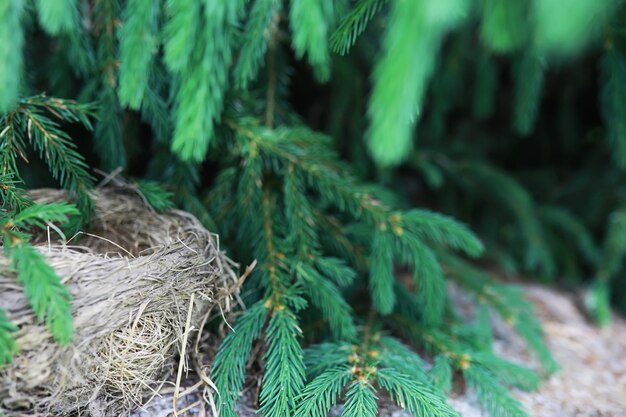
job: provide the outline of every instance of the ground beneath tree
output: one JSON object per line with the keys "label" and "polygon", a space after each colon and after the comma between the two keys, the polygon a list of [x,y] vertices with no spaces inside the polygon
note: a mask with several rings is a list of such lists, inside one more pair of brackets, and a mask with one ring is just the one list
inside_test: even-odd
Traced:
{"label": "ground beneath tree", "polygon": [[[539,390],[533,392],[513,391],[514,395],[525,404],[534,417],[626,417],[626,321],[616,316],[611,325],[605,328],[598,328],[592,325],[581,312],[577,297],[537,286],[526,286],[526,293],[536,304],[538,314],[544,326],[549,345],[562,370],[544,382]],[[504,325],[496,323],[494,350],[510,360],[531,366],[536,369],[538,365],[529,355],[522,340]],[[450,395],[449,403],[464,417],[479,417],[488,416],[478,405],[476,396],[469,392],[457,392]],[[156,398],[142,410],[138,410],[132,417],[161,417],[172,416],[172,393]],[[255,408],[249,392],[239,403],[238,412],[241,417],[253,417]],[[409,417],[408,413],[388,403],[381,405],[380,416],[397,417]],[[211,416],[210,408],[200,405],[179,416]],[[191,395],[179,400],[177,409],[181,410],[199,400]],[[331,416],[340,417],[341,405],[332,409]]]}

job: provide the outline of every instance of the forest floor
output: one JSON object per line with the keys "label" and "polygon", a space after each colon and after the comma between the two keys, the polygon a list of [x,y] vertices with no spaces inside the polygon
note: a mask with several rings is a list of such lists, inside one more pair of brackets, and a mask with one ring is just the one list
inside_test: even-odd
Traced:
{"label": "forest floor", "polygon": [[[543,383],[539,390],[531,392],[513,390],[514,396],[520,400],[534,417],[626,417],[626,320],[616,316],[610,326],[599,328],[591,324],[581,311],[578,300],[575,296],[536,285],[526,285],[525,290],[528,297],[535,302],[538,315],[543,324],[549,346],[562,369]],[[524,342],[511,329],[496,321],[494,328],[494,350],[508,359],[537,369],[538,365],[527,351]],[[475,395],[460,388],[450,395],[449,402],[463,417],[488,417],[487,413],[480,408]],[[135,412],[131,417],[161,417],[172,416],[172,393],[156,398],[142,410]],[[384,417],[408,417],[411,415],[382,399],[379,416]],[[255,412],[251,393],[246,393],[238,405],[239,417],[253,417]],[[212,415],[209,408],[200,405],[183,414],[177,413],[180,417]],[[198,400],[191,395],[178,400],[178,410]],[[333,417],[340,417],[342,406],[337,406],[329,413]]]}

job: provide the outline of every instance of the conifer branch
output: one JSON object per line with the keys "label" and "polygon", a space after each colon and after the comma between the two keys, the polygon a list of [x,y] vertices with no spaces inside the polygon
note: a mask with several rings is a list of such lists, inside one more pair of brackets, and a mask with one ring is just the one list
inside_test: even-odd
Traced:
{"label": "conifer branch", "polygon": [[[232,0],[225,2],[211,2],[204,4],[201,16],[202,23],[199,27],[205,39],[209,39],[213,41],[197,43],[191,52],[181,48],[181,53],[189,54],[189,64],[185,67],[174,67],[178,72],[178,88],[176,92],[176,113],[174,135],[172,143],[172,151],[186,161],[201,162],[205,157],[214,134],[214,124],[221,116],[225,92],[228,82],[228,70],[232,60],[232,51],[236,29],[244,4],[242,0]],[[174,62],[184,62],[184,56]]]}
{"label": "conifer branch", "polygon": [[522,404],[519,401],[512,397],[510,393],[492,377],[488,371],[479,366],[472,366],[464,369],[463,374],[469,385],[478,395],[481,405],[487,409],[492,416],[513,417],[530,417]]}
{"label": "conifer branch", "polygon": [[327,81],[330,76],[330,56],[328,48],[329,27],[334,17],[333,12],[334,7],[332,0],[292,0],[289,17],[290,19],[290,26],[293,33],[292,42],[297,57],[301,58],[306,54],[309,62],[313,68],[316,78],[321,82]]}
{"label": "conifer branch", "polygon": [[147,93],[149,77],[154,54],[156,53],[158,42],[157,22],[159,15],[159,3],[152,0],[129,0],[124,10],[124,22],[119,32],[120,42],[119,98],[121,105],[126,105],[133,109],[139,109],[143,99]]}
{"label": "conifer branch", "polygon": [[385,35],[383,43],[384,52],[374,71],[374,84],[368,111],[370,125],[367,134],[368,147],[375,161],[382,166],[397,165],[408,156],[412,147],[412,129],[421,113],[421,109],[427,86],[435,67],[435,60],[443,37],[449,29],[457,25],[467,13],[467,3],[454,0],[439,0],[436,7],[427,2],[399,1],[393,2],[389,23],[390,28]]}
{"label": "conifer branch", "polygon": [[376,402],[378,398],[375,394],[375,389],[369,382],[363,381],[355,380],[350,386],[346,394],[346,400],[342,414],[342,417],[376,417],[378,409]]}
{"label": "conifer branch", "polygon": [[[264,54],[267,55],[268,64],[270,64],[274,58],[275,51],[271,50],[275,47],[277,27],[282,6],[280,1],[276,0],[258,0],[253,3],[243,32],[242,47],[236,64],[234,70],[235,86],[239,89],[244,90],[248,87],[249,83],[255,79],[262,64]],[[268,75],[271,77],[276,68],[269,68],[273,65],[268,65]],[[271,101],[267,100],[268,108]]]}
{"label": "conifer branch", "polygon": [[79,23],[79,15],[76,0],[37,0],[35,4],[37,9],[40,24],[49,34],[56,35],[62,33],[71,33],[77,30]]}
{"label": "conifer branch", "polygon": [[[3,241],[4,254],[10,259],[10,269],[15,272],[17,280],[24,288],[24,292],[30,303],[38,319],[45,322],[50,332],[59,343],[66,344],[73,338],[73,329],[71,312],[70,295],[53,268],[48,265],[43,255],[28,242],[32,236],[22,231],[30,226],[44,228],[48,222],[66,223],[69,216],[74,216],[80,213],[74,206],[63,203],[56,203],[43,205],[31,205],[13,216],[0,213],[0,236]],[[13,353],[14,349],[5,352],[0,349],[0,356],[5,356]],[[5,345],[10,346],[12,340],[5,337]]]}
{"label": "conifer branch", "polygon": [[354,45],[357,39],[366,29],[371,19],[382,9],[383,5],[387,3],[387,0],[360,0],[348,14],[343,17],[339,25],[330,38],[330,48],[335,52],[341,55],[346,55]]}
{"label": "conifer branch", "polygon": [[[332,406],[336,405],[339,397],[344,387],[352,377],[352,372],[348,366],[343,365],[328,369],[311,381],[299,396],[299,405],[293,417],[311,417],[326,416],[330,410]],[[326,362],[326,357],[323,361]]]}
{"label": "conifer branch", "polygon": [[22,47],[24,42],[23,29],[21,22],[23,9],[23,2],[19,0],[10,0],[1,2],[0,7],[0,115],[12,109],[18,101],[19,90],[20,86],[23,63]]}
{"label": "conifer branch", "polygon": [[93,82],[97,85],[98,91],[96,97],[99,104],[97,116],[98,122],[94,130],[95,142],[95,148],[101,158],[101,164],[106,171],[112,171],[120,167],[125,168],[128,162],[125,147],[123,141],[123,134],[121,122],[122,112],[121,106],[117,96],[117,89],[118,85],[117,74],[119,62],[117,56],[118,49],[117,34],[120,5],[118,0],[104,0],[97,3],[94,12],[99,31],[97,41],[97,59],[101,66],[97,70],[97,76]]}
{"label": "conifer branch", "polygon": [[220,399],[218,406],[221,415],[227,417],[235,417],[235,403],[243,386],[247,363],[249,359],[253,342],[260,334],[267,317],[268,311],[261,300],[242,314],[238,320],[233,331],[226,336],[215,358],[212,369],[212,375],[218,389]]}
{"label": "conifer branch", "polygon": [[12,323],[10,321],[6,314],[5,310],[0,309],[0,367],[6,363],[10,363],[14,355],[18,353],[18,348],[12,333],[17,332],[17,327]]}

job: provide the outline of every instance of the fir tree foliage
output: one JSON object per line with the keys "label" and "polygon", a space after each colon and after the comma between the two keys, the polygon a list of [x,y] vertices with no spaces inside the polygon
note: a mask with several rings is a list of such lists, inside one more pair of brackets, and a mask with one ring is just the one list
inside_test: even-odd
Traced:
{"label": "fir tree foliage", "polygon": [[49,0],[37,0],[36,5],[39,21],[44,29],[49,33],[53,35],[57,35],[61,33],[71,33],[77,29],[79,16],[76,0]]}
{"label": "fir tree foliage", "polygon": [[[70,299],[39,251],[27,245],[29,229],[70,217],[87,221],[92,208],[87,192],[94,182],[62,123],[78,122],[91,129],[88,116],[95,112],[94,145],[102,170],[131,167],[149,180],[164,184],[168,192],[142,180],[136,186],[156,211],[168,210],[170,194],[176,205],[195,214],[243,262],[258,261],[242,292],[246,305],[222,343],[211,368],[221,415],[234,417],[236,403],[253,360],[262,373],[258,401],[264,416],[324,417],[332,405],[342,403],[345,416],[376,415],[381,391],[415,415],[455,416],[444,398],[455,376],[462,375],[493,416],[527,416],[526,410],[508,392],[509,385],[531,390],[539,382],[537,374],[497,356],[491,347],[490,318],[498,316],[521,335],[549,374],[557,369],[530,303],[519,288],[500,283],[467,259],[483,254],[519,269],[552,277],[571,264],[572,253],[582,253],[586,268],[597,268],[596,305],[606,309],[611,278],[618,275],[623,255],[621,211],[616,211],[603,251],[597,250],[585,210],[561,208],[559,197],[546,198],[549,181],[502,170],[487,157],[502,154],[504,140],[492,137],[483,124],[496,125],[492,116],[506,112],[506,127],[520,134],[506,138],[520,148],[519,140],[532,140],[539,122],[540,104],[553,59],[571,55],[592,42],[617,2],[546,0],[509,1],[305,0],[128,1],[104,0],[85,8],[80,1],[38,1],[32,10],[13,0],[0,4],[0,168],[3,233],[19,238],[19,244],[2,245],[36,312],[61,342],[71,338]],[[61,186],[68,189],[82,216],[65,207],[33,206],[22,189],[21,165],[31,147],[42,157]],[[287,85],[302,74],[294,75],[294,60],[306,60],[318,82],[330,81],[336,102],[320,102],[331,127],[324,129],[324,117],[296,115],[297,101]],[[621,51],[617,42],[605,50],[603,110],[616,159],[621,161],[620,104]],[[45,40],[58,49],[50,78],[32,53],[22,55],[23,38],[38,32],[38,24],[47,34]],[[389,167],[403,162],[430,191],[436,211],[413,208],[414,196]],[[480,310],[476,321],[459,316],[446,290],[448,279],[473,297]],[[10,318],[0,311],[0,360],[7,360],[16,350]],[[71,101],[26,94],[35,86],[98,102],[98,109]],[[461,222],[439,212],[449,213],[480,229],[484,244]],[[514,82],[513,97],[500,81],[509,72]],[[620,179],[606,179],[605,188],[615,188]],[[601,203],[615,208],[615,193]],[[467,94],[468,73],[477,88]],[[22,57],[28,62],[28,75],[23,72]],[[138,138],[149,127],[149,137]],[[368,149],[374,164],[364,157]]]}
{"label": "fir tree foliage", "polygon": [[443,36],[451,29],[460,23],[468,12],[469,2],[465,0],[444,0],[436,2],[393,1],[389,25],[395,29],[387,32],[383,44],[384,52],[374,72],[374,85],[369,110],[371,122],[368,138],[369,148],[375,160],[382,165],[396,165],[406,157],[412,148],[412,129],[420,115],[427,86],[435,67],[436,59]]}
{"label": "fir tree foliage", "polygon": [[157,48],[157,25],[160,11],[158,3],[150,0],[136,0],[127,2],[124,11],[124,25],[119,32],[120,42],[119,97],[120,103],[134,109],[140,109],[143,98],[147,93],[150,70],[152,60]]}
{"label": "fir tree foliage", "polygon": [[17,345],[13,337],[13,333],[17,331],[17,327],[8,319],[6,312],[2,309],[0,309],[0,366],[10,362],[12,358],[18,351]]}
{"label": "fir tree foliage", "polygon": [[[30,145],[39,157],[47,164],[51,174],[69,192],[83,216],[81,221],[88,222],[93,210],[93,204],[88,194],[93,185],[93,179],[83,158],[76,150],[76,146],[68,134],[61,128],[60,123],[79,123],[91,130],[91,123],[89,119],[93,112],[92,105],[80,104],[70,100],[62,100],[41,95],[21,99],[14,111],[0,115],[0,175],[9,176],[13,182],[6,185],[5,190],[12,191],[21,181],[18,160],[28,162],[26,145]],[[14,194],[4,194],[3,200],[13,204],[17,210],[25,207]]]}
{"label": "fir tree foliage", "polygon": [[[59,343],[68,343],[73,336],[73,329],[71,313],[70,295],[53,268],[48,265],[43,254],[28,243],[32,236],[27,231],[30,227],[45,228],[49,222],[60,223],[66,223],[69,217],[80,213],[75,206],[64,203],[53,203],[44,205],[32,204],[18,212],[5,212],[0,215],[0,231],[2,235],[4,255],[10,259],[10,270],[15,273],[16,279],[23,288],[24,292],[39,320],[45,322],[49,330]],[[9,333],[15,329],[7,320],[6,315],[3,311],[0,317],[3,321],[1,337],[3,350],[0,351],[4,363],[11,359],[11,354],[16,353],[16,346]]]}
{"label": "fir tree foliage", "polygon": [[[14,276],[23,289],[38,319],[46,324],[47,328],[57,341],[64,344],[69,342],[73,336],[70,295],[53,268],[48,265],[43,254],[30,244],[33,228],[47,228],[49,224],[66,225],[74,229],[88,222],[93,210],[93,204],[87,192],[93,187],[93,179],[82,156],[76,150],[76,146],[62,127],[61,123],[79,123],[90,130],[91,126],[89,118],[93,106],[39,95],[20,99],[13,110],[0,116],[0,230],[4,255],[10,260],[6,273]],[[37,204],[31,201],[23,189],[24,185],[19,168],[21,163],[28,163],[29,147],[47,164],[52,175],[69,193],[76,205],[63,203]],[[10,333],[16,330],[3,310],[0,314],[0,363],[9,362],[18,349]]]}
{"label": "fir tree foliage", "polygon": [[330,75],[330,54],[328,44],[330,33],[329,25],[333,24],[334,10],[334,2],[331,0],[292,0],[289,17],[293,35],[292,41],[295,52],[300,58],[306,54],[309,62],[313,68],[316,77],[321,81],[326,81]]}
{"label": "fir tree foliage", "polygon": [[352,47],[356,42],[357,38],[365,31],[369,22],[383,6],[388,0],[363,0],[355,3],[354,7],[341,21],[337,28],[332,35],[330,39],[330,45],[333,51],[343,55],[347,54]]}
{"label": "fir tree foliage", "polygon": [[4,1],[0,6],[0,75],[0,113],[4,113],[13,107],[18,100],[23,61],[22,54],[22,46],[24,41],[21,21],[23,9],[23,3],[19,0]]}
{"label": "fir tree foliage", "polygon": [[519,1],[511,3],[504,0],[484,0],[480,2],[481,4],[481,20],[480,33],[481,39],[490,50],[496,53],[508,53],[524,46],[528,36],[527,29],[527,24],[530,19],[530,9],[532,5],[530,1]]}

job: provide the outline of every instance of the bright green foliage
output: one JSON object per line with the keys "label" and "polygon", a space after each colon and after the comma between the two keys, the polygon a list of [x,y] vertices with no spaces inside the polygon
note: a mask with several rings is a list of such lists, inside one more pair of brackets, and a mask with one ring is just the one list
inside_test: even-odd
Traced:
{"label": "bright green foliage", "polygon": [[191,61],[191,56],[195,45],[194,40],[198,32],[202,18],[201,13],[201,2],[198,0],[193,0],[186,3],[171,0],[166,2],[166,9],[167,21],[164,28],[164,35],[165,39],[164,44],[165,50],[164,57],[164,61],[167,67],[174,73],[180,73],[188,66]]}
{"label": "bright green foliage", "polygon": [[381,368],[377,374],[377,380],[381,387],[388,391],[398,405],[405,408],[416,416],[422,415],[443,416],[459,416],[446,403],[444,398],[437,392],[433,390],[426,384],[415,380],[403,374],[392,368]]}
{"label": "bright green foliage", "polygon": [[76,146],[66,132],[59,127],[61,122],[79,123],[88,129],[92,128],[88,118],[92,113],[92,106],[43,96],[34,96],[20,100],[18,107],[13,111],[0,116],[0,175],[10,175],[14,181],[20,181],[21,177],[18,168],[18,158],[27,162],[26,153],[26,144],[30,145],[47,164],[52,175],[62,186],[70,192],[83,216],[83,221],[87,222],[93,210],[93,204],[88,194],[93,185],[93,179],[82,156],[76,150]]}
{"label": "bright green foliage", "polygon": [[608,134],[608,138],[613,149],[612,155],[615,162],[619,167],[626,168],[626,119],[622,116],[626,115],[626,59],[616,46],[609,46],[604,53],[601,62],[601,69],[603,82],[601,100],[602,113],[604,118]]}
{"label": "bright green foliage", "polygon": [[[614,0],[599,1],[595,0],[535,0],[534,5],[534,20],[536,28],[536,33],[534,37],[534,43],[538,49],[552,53],[569,54],[576,52],[589,41],[590,36],[597,34],[598,30],[605,21],[618,2]],[[562,12],[567,9],[567,13]]]}
{"label": "bright green foliage", "polygon": [[482,15],[481,24],[481,39],[489,49],[497,53],[508,53],[523,46],[528,35],[527,33],[530,10],[532,3],[528,0],[522,0],[511,2],[504,0],[481,0]]}
{"label": "bright green foliage", "polygon": [[263,57],[268,48],[268,41],[274,38],[272,33],[277,30],[278,20],[281,9],[281,2],[278,0],[258,0],[252,6],[243,32],[242,47],[234,71],[234,75],[236,86],[241,89],[246,89],[250,83],[257,76],[259,69],[263,63]]}
{"label": "bright green foliage", "polygon": [[348,366],[343,365],[327,369],[319,376],[306,386],[299,398],[300,405],[293,417],[306,417],[327,415],[333,405],[337,404],[337,401],[341,393],[353,376],[352,372]]}
{"label": "bright green foliage", "polygon": [[[227,74],[232,58],[232,45],[236,27],[242,6],[242,0],[220,0],[206,3],[200,16],[199,32],[204,39],[211,39],[211,42],[198,43],[190,53],[181,48],[181,56],[175,62],[184,61],[183,54],[189,54],[187,67],[176,67],[179,85],[176,94],[176,121],[171,150],[185,160],[198,162],[204,159],[213,135],[213,124],[218,119],[223,107],[223,101],[228,79]],[[193,33],[194,39],[198,33]],[[184,11],[185,15],[190,11]]]}
{"label": "bright green foliage", "polygon": [[[215,397],[222,415],[232,417],[249,370],[258,373],[261,412],[271,416],[325,417],[332,404],[343,403],[345,416],[375,415],[382,390],[415,415],[456,415],[444,402],[454,378],[465,378],[494,417],[527,415],[505,387],[535,388],[539,376],[498,356],[492,351],[491,317],[497,315],[521,335],[548,374],[557,370],[532,307],[520,288],[499,282],[467,258],[485,255],[480,264],[574,285],[598,270],[589,299],[598,319],[608,316],[608,298],[619,300],[622,251],[620,213],[607,229],[609,214],[624,206],[623,173],[606,161],[622,159],[620,76],[623,45],[622,11],[613,1],[391,0],[250,0],[180,1],[104,0],[80,11],[75,29],[42,34],[34,14],[39,11],[12,1],[0,6],[0,81],[0,199],[12,217],[24,211],[32,223],[43,224],[20,187],[41,177],[23,169],[29,148],[35,149],[84,213],[91,211],[87,192],[94,181],[70,138],[92,137],[96,155],[84,154],[107,173],[119,167],[155,183],[139,181],[137,187],[157,212],[175,205],[196,215],[242,265],[257,261],[240,294],[247,308],[237,317],[216,356],[211,376],[220,391]],[[601,78],[603,130],[587,94],[597,86],[593,52],[578,61],[556,60],[593,44],[596,38],[605,44]],[[18,100],[19,92],[35,89],[98,103],[94,133],[64,123],[78,121],[88,127],[89,106],[39,96]],[[446,291],[449,279],[478,305],[477,318],[463,317]],[[0,323],[0,356],[14,351],[10,329]],[[58,16],[79,2],[47,4]],[[53,307],[54,323],[67,323]],[[20,51],[23,36],[30,40],[22,55]],[[92,143],[80,140],[81,153]],[[23,55],[29,76],[21,73]],[[605,238],[603,252],[596,241]]]}
{"label": "bright green foliage", "polygon": [[12,335],[18,328],[10,322],[4,310],[0,309],[0,366],[10,362],[13,356],[18,352],[18,348]]}
{"label": "bright green foliage", "polygon": [[[45,229],[49,223],[67,225],[74,229],[87,223],[93,211],[93,203],[88,193],[94,184],[83,157],[76,150],[76,146],[66,132],[61,129],[61,123],[79,123],[88,129],[92,128],[88,116],[92,114],[92,107],[65,100],[50,98],[42,95],[21,99],[13,111],[0,115],[0,234],[3,240],[4,254],[11,260],[10,269],[14,272],[39,320],[44,321],[53,336],[61,343],[68,343],[73,335],[70,298],[69,294],[54,270],[48,265],[43,254],[28,243],[32,236],[26,232],[34,227]],[[32,148],[47,165],[52,176],[64,188],[68,190],[76,206],[63,203],[56,203],[43,205],[33,204],[24,191],[20,168],[21,163],[28,163],[27,153],[28,147]],[[5,363],[17,349],[9,333],[12,328],[5,315],[0,316],[0,363]]]}
{"label": "bright green foliage", "polygon": [[70,33],[76,30],[79,24],[79,15],[76,0],[36,0],[36,6],[40,23],[45,30],[51,34],[56,35],[62,33]]}
{"label": "bright green foliage", "polygon": [[158,2],[150,0],[129,0],[123,13],[125,18],[122,28],[119,32],[120,44],[119,97],[120,103],[134,109],[139,109],[148,87],[150,67],[157,48],[157,23],[159,11]]}
{"label": "bright green foliage", "polygon": [[435,359],[432,368],[430,369],[429,376],[435,385],[444,392],[449,392],[452,388],[452,369],[449,359],[444,355],[438,355]]}
{"label": "bright green foliage", "polygon": [[298,339],[301,332],[294,314],[287,308],[282,309],[275,309],[267,327],[265,339],[267,347],[265,355],[265,371],[262,383],[262,388],[259,399],[261,407],[259,411],[269,417],[290,417],[297,403],[296,399],[304,387],[305,377],[302,348]]}
{"label": "bright green foliage", "polygon": [[162,213],[174,208],[176,207],[173,201],[173,193],[164,189],[157,183],[153,181],[139,180],[136,184],[138,190],[148,203],[156,212]]}
{"label": "bright green foliage", "polygon": [[354,381],[346,394],[346,402],[342,413],[342,417],[375,417],[377,414],[376,397],[375,392],[372,386],[366,382]]}
{"label": "bright green foliage", "polygon": [[355,43],[357,39],[365,30],[369,22],[388,0],[363,0],[356,2],[352,10],[342,20],[330,39],[330,43],[332,50],[342,55],[346,55]]}
{"label": "bright green foliage", "polygon": [[345,402],[342,415],[352,416],[369,415],[374,416],[378,415],[376,391],[383,388],[398,405],[406,409],[415,415],[450,416],[458,416],[446,403],[444,395],[432,385],[423,368],[422,362],[417,354],[393,337],[375,335],[363,335],[363,345],[345,345],[323,344],[317,345],[307,350],[307,362],[314,366],[313,378],[302,393],[300,405],[296,413],[297,417],[319,417],[327,415],[331,406],[336,404],[342,392],[345,392]]}
{"label": "bright green foliage", "polygon": [[63,344],[68,343],[73,336],[70,299],[69,294],[54,271],[45,261],[43,255],[30,245],[24,244],[16,244],[9,248],[8,254],[12,257],[12,267],[17,273],[17,279],[24,288],[24,292],[30,301],[31,305],[39,320],[45,320],[47,326],[56,340]]}
{"label": "bright green foliage", "polygon": [[[43,205],[33,204],[12,215],[0,213],[0,233],[2,237],[4,253],[11,261],[10,267],[16,274],[16,279],[24,287],[24,292],[39,320],[44,321],[54,338],[61,343],[67,343],[73,338],[73,330],[71,312],[70,295],[53,268],[48,265],[42,253],[27,243],[31,236],[23,231],[32,226],[41,228],[45,228],[49,222],[66,223],[69,216],[81,214],[75,206],[64,203],[55,203]],[[0,356],[4,359],[2,363],[15,352],[15,346],[6,332],[12,328],[6,321],[6,317],[3,313],[0,317],[0,324],[4,324],[0,333],[1,348],[8,347],[8,350],[0,350]]]}
{"label": "bright green foliage", "polygon": [[220,394],[220,415],[235,416],[234,406],[244,382],[246,366],[253,343],[260,333],[266,320],[267,310],[261,301],[242,314],[233,331],[227,335],[214,361],[212,372],[220,377],[215,381]]}
{"label": "bright green foliage", "polygon": [[292,0],[290,12],[289,16],[291,29],[293,33],[292,44],[297,55],[300,59],[306,54],[309,62],[313,68],[316,76],[321,81],[326,81],[330,75],[330,57],[328,45],[328,41],[330,29],[328,24],[332,22],[333,10],[333,0]]}
{"label": "bright green foliage", "polygon": [[16,103],[18,99],[18,94],[21,81],[22,65],[22,52],[23,38],[22,27],[20,23],[23,6],[21,0],[3,1],[0,5],[0,113],[4,113],[13,107]]}
{"label": "bright green foliage", "polygon": [[435,68],[435,60],[444,34],[460,22],[467,12],[468,2],[464,0],[443,0],[435,2],[403,1],[394,1],[388,26],[395,28],[386,33],[384,41],[384,51],[374,72],[374,85],[369,110],[371,123],[368,135],[368,145],[374,159],[381,165],[396,165],[405,159],[412,147],[412,130],[420,116],[428,82]]}
{"label": "bright green foliage", "polygon": [[393,290],[395,278],[393,268],[393,252],[388,249],[394,244],[389,234],[380,231],[375,233],[372,242],[372,251],[370,255],[370,270],[369,285],[373,300],[373,305],[377,310],[383,314],[387,314],[391,312],[395,303],[395,295]]}
{"label": "bright green foliage", "polygon": [[296,273],[304,289],[309,295],[313,306],[320,310],[325,320],[327,320],[331,331],[339,339],[353,339],[356,335],[356,330],[352,318],[352,310],[350,306],[341,295],[340,291],[335,284],[323,276],[308,264],[303,264],[296,266]]}

